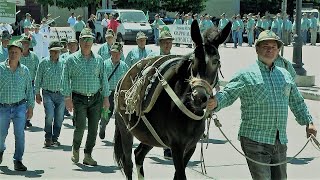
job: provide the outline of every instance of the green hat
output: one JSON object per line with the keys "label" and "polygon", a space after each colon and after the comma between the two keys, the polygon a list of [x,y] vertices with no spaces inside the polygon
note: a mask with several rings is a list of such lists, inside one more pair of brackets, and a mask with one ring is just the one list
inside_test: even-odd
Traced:
{"label": "green hat", "polygon": [[7,30],[2,31],[2,32],[1,36],[0,34],[1,40],[9,40],[13,37],[12,36]]}
{"label": "green hat", "polygon": [[162,31],[160,34],[159,40],[169,39],[174,40],[174,39],[169,31]]}
{"label": "green hat", "polygon": [[17,47],[21,49],[21,51],[23,51],[23,47],[21,42],[18,40],[13,41],[12,43],[8,44],[7,48],[10,49],[10,47],[14,47],[12,46]]}
{"label": "green hat", "polygon": [[260,33],[258,38],[255,43],[255,46],[258,46],[259,43],[263,41],[272,40],[276,41],[279,49],[281,47],[283,46],[283,42],[281,40],[273,31],[269,30],[266,30]]}
{"label": "green hat", "polygon": [[115,42],[111,47],[111,52],[120,52],[121,51],[123,47],[121,43],[117,42]]}
{"label": "green hat", "polygon": [[33,24],[33,27],[36,28],[40,28],[40,25],[38,24]]}
{"label": "green hat", "polygon": [[21,42],[31,42],[31,34],[30,36],[24,35],[22,35],[20,39]]}
{"label": "green hat", "polygon": [[144,33],[140,31],[140,32],[137,33],[136,37],[137,41],[139,39],[148,39],[148,37],[144,34],[146,33]]}
{"label": "green hat", "polygon": [[105,37],[114,37],[114,31],[112,29],[108,29],[105,35]]}
{"label": "green hat", "polygon": [[80,38],[86,38],[84,37],[94,38],[94,37],[92,33],[91,29],[87,28],[85,28],[81,31],[80,36]]}
{"label": "green hat", "polygon": [[63,49],[63,45],[58,41],[52,41],[50,44],[48,49],[50,50],[48,51],[55,50],[59,50]]}
{"label": "green hat", "polygon": [[62,43],[67,43],[68,42],[67,38],[61,38],[60,41]]}
{"label": "green hat", "polygon": [[31,26],[25,26],[24,29],[31,29]]}
{"label": "green hat", "polygon": [[78,43],[77,39],[70,39],[69,38],[68,43]]}

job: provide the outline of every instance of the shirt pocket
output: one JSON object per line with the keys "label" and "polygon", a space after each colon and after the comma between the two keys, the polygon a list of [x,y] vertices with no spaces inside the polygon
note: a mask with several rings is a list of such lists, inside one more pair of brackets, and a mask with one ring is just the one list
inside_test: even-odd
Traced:
{"label": "shirt pocket", "polygon": [[267,101],[268,99],[268,92],[266,87],[265,84],[261,83],[262,84],[249,85],[248,89],[251,101],[256,102],[254,103],[260,104]]}

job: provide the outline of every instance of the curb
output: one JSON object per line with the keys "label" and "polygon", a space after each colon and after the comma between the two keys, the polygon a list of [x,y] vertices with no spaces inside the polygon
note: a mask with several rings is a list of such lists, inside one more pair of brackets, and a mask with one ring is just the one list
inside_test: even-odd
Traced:
{"label": "curb", "polygon": [[[304,98],[305,99],[317,101],[320,101],[320,87],[316,86],[312,86],[314,87],[298,87],[299,91],[302,95]],[[229,82],[227,81],[220,80],[219,82],[220,86],[227,86],[225,85]]]}

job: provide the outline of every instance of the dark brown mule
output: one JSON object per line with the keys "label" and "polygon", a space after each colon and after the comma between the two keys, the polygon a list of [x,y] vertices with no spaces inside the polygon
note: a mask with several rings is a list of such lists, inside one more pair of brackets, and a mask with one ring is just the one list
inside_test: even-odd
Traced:
{"label": "dark brown mule", "polygon": [[[196,116],[202,116],[207,105],[209,96],[212,95],[212,89],[216,84],[218,80],[218,73],[220,65],[220,57],[218,51],[218,46],[224,42],[230,33],[231,27],[231,22],[220,32],[213,28],[205,32],[202,39],[197,21],[194,21],[191,26],[191,36],[195,46],[194,52],[185,56],[180,57],[182,64],[176,73],[168,82],[168,83],[182,103],[189,110]],[[196,148],[197,143],[204,132],[205,126],[205,117],[199,120],[195,120],[186,115],[186,113],[181,111],[173,101],[165,90],[162,90],[152,109],[148,113],[144,114],[164,144],[171,149],[175,168],[174,179],[186,179],[185,169]],[[127,179],[132,179],[132,173],[133,165],[131,157],[132,153],[133,135],[142,143],[134,150],[136,167],[137,167],[139,179],[144,177],[143,166],[143,162],[146,155],[154,146],[163,147],[150,132],[143,121],[139,121],[136,127],[129,132],[127,127],[128,123],[128,115],[122,110],[118,109],[116,113],[116,128],[114,136],[114,153],[115,159],[118,165],[124,172]],[[139,118],[134,112],[131,116],[131,121],[137,122]],[[192,84],[193,79],[196,85]]]}

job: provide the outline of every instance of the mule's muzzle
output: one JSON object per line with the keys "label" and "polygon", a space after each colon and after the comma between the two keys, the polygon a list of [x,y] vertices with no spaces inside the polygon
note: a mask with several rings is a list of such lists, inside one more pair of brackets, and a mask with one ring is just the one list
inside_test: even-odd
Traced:
{"label": "mule's muzzle", "polygon": [[210,96],[207,94],[205,89],[200,87],[198,87],[194,89],[191,94],[191,102],[194,107],[194,108],[199,109],[205,109],[206,107]]}

